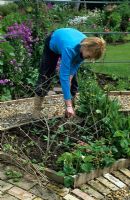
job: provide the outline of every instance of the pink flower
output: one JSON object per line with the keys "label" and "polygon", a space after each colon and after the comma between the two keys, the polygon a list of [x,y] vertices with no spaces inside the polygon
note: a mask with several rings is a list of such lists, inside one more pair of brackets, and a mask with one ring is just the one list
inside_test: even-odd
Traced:
{"label": "pink flower", "polygon": [[53,7],[54,6],[50,3],[48,3],[47,6],[48,9],[52,9]]}

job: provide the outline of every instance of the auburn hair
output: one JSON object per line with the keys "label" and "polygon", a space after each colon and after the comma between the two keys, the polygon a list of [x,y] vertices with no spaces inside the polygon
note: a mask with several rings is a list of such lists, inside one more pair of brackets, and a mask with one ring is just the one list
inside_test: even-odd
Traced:
{"label": "auburn hair", "polygon": [[80,44],[82,46],[86,47],[86,49],[90,50],[92,53],[94,59],[98,59],[104,54],[106,47],[106,43],[104,39],[103,38],[95,37],[87,37],[89,38],[85,38]]}

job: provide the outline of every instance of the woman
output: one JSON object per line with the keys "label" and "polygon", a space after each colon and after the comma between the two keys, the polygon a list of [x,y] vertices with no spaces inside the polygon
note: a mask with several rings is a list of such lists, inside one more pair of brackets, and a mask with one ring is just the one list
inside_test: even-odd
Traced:
{"label": "woman", "polygon": [[60,81],[64,97],[65,106],[66,106],[65,112],[67,117],[71,117],[75,116],[75,112],[72,104],[72,100],[75,96],[78,90],[78,86],[76,76],[78,69],[80,65],[84,59],[93,60],[99,59],[103,55],[105,48],[105,41],[97,37],[88,37],[84,34],[76,29],[70,28],[60,28],[51,33],[46,39],[41,63],[40,67],[40,71],[35,91],[36,95],[35,95],[33,115],[37,118],[40,117],[41,106],[44,97],[47,93],[49,91],[52,79],[55,74],[57,63],[60,56],[61,61],[59,73]]}

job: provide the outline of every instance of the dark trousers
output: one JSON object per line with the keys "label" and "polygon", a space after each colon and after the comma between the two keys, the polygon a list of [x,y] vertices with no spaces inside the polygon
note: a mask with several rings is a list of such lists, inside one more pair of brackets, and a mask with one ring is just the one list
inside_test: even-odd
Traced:
{"label": "dark trousers", "polygon": [[[36,84],[35,93],[39,96],[43,97],[47,94],[50,89],[51,85],[53,79],[56,74],[56,68],[58,60],[60,56],[60,55],[53,52],[49,47],[50,40],[51,38],[51,34],[46,38],[45,42],[45,46],[44,47],[42,59],[40,65],[40,70],[38,80]],[[71,92],[72,96],[75,96],[78,91],[78,86],[77,79],[76,75],[74,76],[73,76],[71,84]]]}

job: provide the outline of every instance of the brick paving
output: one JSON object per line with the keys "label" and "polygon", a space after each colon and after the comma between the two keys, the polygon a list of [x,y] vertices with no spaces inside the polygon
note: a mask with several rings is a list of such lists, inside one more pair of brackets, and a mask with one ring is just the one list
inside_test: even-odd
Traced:
{"label": "brick paving", "polygon": [[[79,188],[71,189],[66,188],[61,185],[56,185],[58,184],[50,182],[44,183],[43,183],[42,187],[37,183],[36,178],[22,171],[18,168],[14,166],[8,164],[8,165],[4,163],[0,163],[0,200],[94,200],[101,199],[126,200],[130,200],[130,193],[125,191],[123,186],[123,180],[126,182],[124,182],[128,187],[130,184],[130,171],[127,169],[122,169],[118,171],[113,172],[113,176],[109,174],[108,173],[105,180],[105,176],[98,177],[97,179],[89,181],[88,183],[83,185]],[[13,176],[9,177],[7,172],[12,171],[22,173],[22,175],[16,182]],[[116,199],[114,195],[120,196]],[[107,196],[110,196],[114,198],[107,198]],[[117,192],[117,194],[111,193],[113,192]],[[123,196],[120,195],[123,194]],[[114,178],[119,178],[117,179]]]}
{"label": "brick paving", "polygon": [[[17,168],[11,165],[6,166],[8,165],[1,163],[0,164],[0,200],[59,200],[63,199],[62,197],[66,195],[69,191],[69,189],[65,188],[58,188],[58,187],[54,185],[49,183],[48,186],[49,187],[40,187],[35,179],[30,175],[23,173],[23,177],[18,179],[18,180],[16,183],[13,178],[10,178],[5,174],[10,170],[17,172],[16,171],[21,173],[21,171]],[[52,190],[51,187],[55,189],[55,190]],[[57,194],[59,191],[59,195]],[[57,188],[58,192],[56,191]],[[50,191],[49,189],[50,187]]]}

